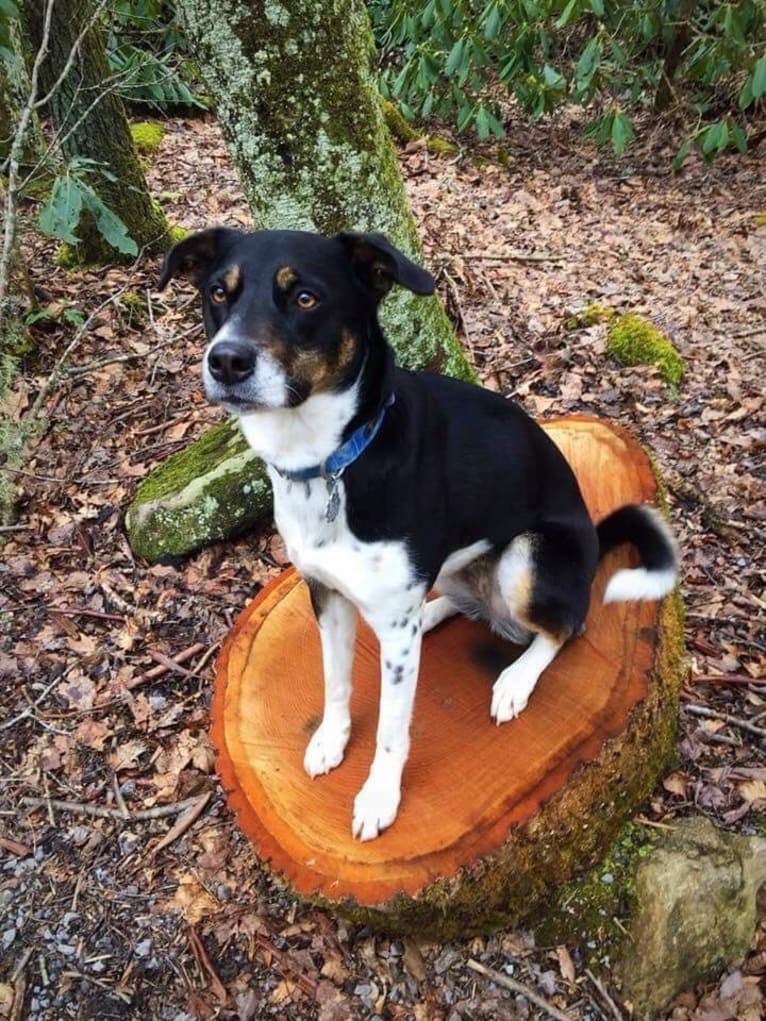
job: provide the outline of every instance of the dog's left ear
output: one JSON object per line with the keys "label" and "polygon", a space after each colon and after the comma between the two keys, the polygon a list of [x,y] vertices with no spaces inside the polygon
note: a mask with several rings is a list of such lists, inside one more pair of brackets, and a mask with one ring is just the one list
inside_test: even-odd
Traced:
{"label": "dog's left ear", "polygon": [[426,270],[416,265],[381,234],[377,233],[344,232],[337,233],[336,237],[345,246],[350,260],[355,271],[380,300],[388,291],[395,282],[418,295],[428,295],[433,293],[435,285],[432,275]]}
{"label": "dog's left ear", "polygon": [[214,261],[241,236],[242,232],[230,228],[216,227],[192,234],[175,245],[166,255],[158,283],[158,290],[162,290],[173,277],[180,276],[190,279],[199,287]]}

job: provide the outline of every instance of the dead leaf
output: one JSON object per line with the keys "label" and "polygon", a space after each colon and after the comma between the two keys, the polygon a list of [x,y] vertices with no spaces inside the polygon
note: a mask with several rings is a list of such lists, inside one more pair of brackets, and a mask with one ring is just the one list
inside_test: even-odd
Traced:
{"label": "dead leaf", "polygon": [[118,748],[107,756],[107,761],[111,767],[116,772],[130,768],[135,768],[141,755],[145,753],[147,749],[146,743],[139,739],[135,739],[124,742]]}
{"label": "dead leaf", "polygon": [[574,963],[570,954],[566,946],[560,945],[555,950],[562,976],[568,983],[574,983],[576,974]]}
{"label": "dead leaf", "polygon": [[670,793],[675,794],[681,797],[685,798],[687,794],[688,778],[686,775],[680,772],[675,772],[663,779],[662,784],[665,789]]}

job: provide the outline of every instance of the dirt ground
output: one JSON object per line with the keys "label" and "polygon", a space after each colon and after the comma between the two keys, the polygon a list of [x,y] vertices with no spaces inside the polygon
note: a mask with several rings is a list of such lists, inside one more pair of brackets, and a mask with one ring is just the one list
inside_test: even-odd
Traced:
{"label": "dirt ground", "polygon": [[[521,981],[573,1020],[616,1017],[587,972],[583,946],[539,947],[527,931],[437,945],[385,938],[303,905],[258,869],[255,855],[234,824],[215,777],[207,730],[214,652],[239,609],[284,563],[278,542],[268,533],[212,546],[176,566],[150,566],[133,558],[122,528],[123,512],[139,480],[218,417],[200,391],[201,326],[192,290],[153,291],[159,261],[145,258],[135,267],[72,273],[54,267],[52,244],[28,233],[25,253],[46,316],[32,327],[37,357],[28,359],[15,398],[18,415],[28,415],[39,396],[47,422],[30,460],[17,475],[19,501],[14,530],[5,530],[0,576],[0,1015],[20,1019],[351,1019],[373,1016],[421,1021],[547,1017],[546,1011],[466,968],[469,957]],[[511,136],[507,161],[493,148],[437,157],[415,142],[400,157],[430,268],[482,382],[515,398],[537,417],[580,410],[622,422],[653,452],[665,481],[682,552],[688,672],[682,698],[677,766],[641,809],[646,819],[666,823],[694,811],[742,833],[763,833],[766,789],[763,718],[766,714],[766,520],[763,416],[766,327],[766,228],[755,217],[766,210],[764,152],[722,159],[709,168],[694,160],[673,176],[660,140],[617,163],[578,140],[574,124],[562,118],[552,128],[521,128]],[[247,225],[248,211],[214,123],[172,119],[148,176],[171,221],[194,229],[214,222]],[[652,368],[620,368],[605,357],[604,325],[566,331],[565,319],[593,300],[647,316],[671,337],[686,362],[686,378],[672,394]],[[750,956],[732,963],[717,983],[689,991],[668,1008],[667,1017],[711,1021],[761,1016],[766,932],[759,930]],[[127,291],[148,296],[148,313],[136,312]],[[56,380],[50,377],[67,344],[72,346]],[[91,319],[80,336],[71,310]],[[191,822],[178,806],[187,800],[198,816]]]}

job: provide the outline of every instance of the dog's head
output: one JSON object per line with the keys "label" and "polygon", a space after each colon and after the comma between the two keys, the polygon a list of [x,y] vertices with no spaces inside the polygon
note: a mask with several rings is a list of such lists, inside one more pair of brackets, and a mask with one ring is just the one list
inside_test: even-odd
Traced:
{"label": "dog's head", "polygon": [[159,283],[161,290],[173,276],[189,276],[202,293],[205,326],[209,342],[203,361],[203,377],[207,398],[239,414],[261,408],[296,407],[312,394],[345,389],[357,376],[365,358],[378,303],[395,282],[421,296],[433,292],[435,282],[427,271],[415,265],[381,235],[344,232],[329,237],[298,231],[262,231],[251,233],[216,227],[189,236],[175,246],[166,256]]}

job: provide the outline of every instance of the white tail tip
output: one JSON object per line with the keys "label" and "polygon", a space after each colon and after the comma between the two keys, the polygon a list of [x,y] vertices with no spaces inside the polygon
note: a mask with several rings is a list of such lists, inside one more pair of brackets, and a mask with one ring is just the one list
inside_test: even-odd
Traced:
{"label": "white tail tip", "polygon": [[609,580],[604,594],[603,603],[619,601],[648,600],[656,600],[661,598],[673,588],[676,578],[676,571],[670,568],[658,571],[650,571],[645,568],[621,569]]}

